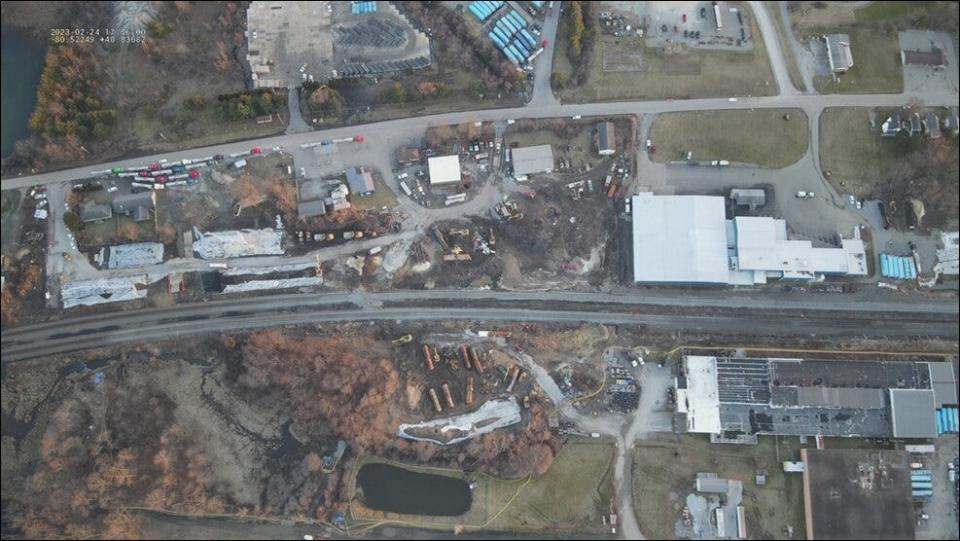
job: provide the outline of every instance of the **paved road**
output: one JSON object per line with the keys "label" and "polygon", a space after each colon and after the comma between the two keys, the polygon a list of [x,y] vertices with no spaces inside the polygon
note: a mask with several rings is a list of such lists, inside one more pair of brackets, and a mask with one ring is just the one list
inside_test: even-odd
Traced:
{"label": "paved road", "polygon": [[456,124],[473,121],[500,121],[512,118],[547,118],[579,115],[586,116],[604,116],[628,114],[654,114],[677,111],[738,110],[761,108],[802,108],[810,117],[827,107],[860,106],[896,107],[904,105],[913,97],[921,98],[927,106],[956,105],[957,93],[936,92],[913,96],[906,94],[846,95],[802,95],[741,98],[736,102],[730,102],[725,98],[711,98],[679,101],[667,100],[643,102],[620,102],[585,104],[539,105],[533,104],[526,107],[459,112],[387,121],[306,133],[280,135],[243,142],[216,145],[198,149],[178,151],[75,168],[35,175],[4,179],[1,186],[5,190],[22,188],[37,184],[47,184],[87,178],[91,170],[102,170],[117,166],[129,167],[165,159],[171,161],[220,153],[227,154],[246,151],[255,146],[268,148],[278,146],[290,148],[324,139],[363,134],[366,138],[366,144],[386,152],[392,147],[380,144],[385,140],[421,136],[428,126]]}
{"label": "paved road", "polygon": [[759,26],[768,54],[770,65],[781,96],[792,96],[801,94],[793,85],[790,79],[786,60],[778,36],[775,23],[769,11],[763,2],[757,1],[748,2]]}
{"label": "paved road", "polygon": [[555,2],[555,7],[547,15],[542,27],[541,40],[545,40],[549,43],[536,61],[533,94],[529,105],[538,106],[559,106],[559,101],[555,96],[552,90],[551,79],[553,58],[556,47],[556,38],[560,12],[560,2]]}

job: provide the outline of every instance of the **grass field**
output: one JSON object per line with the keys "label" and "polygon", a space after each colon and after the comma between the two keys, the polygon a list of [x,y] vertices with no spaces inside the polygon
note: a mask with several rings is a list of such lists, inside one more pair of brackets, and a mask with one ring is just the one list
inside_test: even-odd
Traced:
{"label": "grass field", "polygon": [[373,177],[376,189],[375,193],[364,197],[351,197],[351,201],[354,206],[363,210],[374,210],[384,208],[392,208],[398,205],[397,198],[393,191],[386,184],[382,179],[381,175],[374,173]]}
{"label": "grass field", "polygon": [[900,18],[908,15],[911,9],[911,4],[919,4],[922,2],[892,1],[884,1],[880,2],[873,2],[869,5],[856,10],[855,15],[857,20],[874,22]]}
{"label": "grass field", "polygon": [[838,80],[834,81],[832,77],[822,76],[815,78],[816,89],[823,93],[898,93],[903,91],[903,74],[897,32],[855,28],[848,29],[824,29],[823,32],[843,31],[850,35],[852,54],[855,65],[847,72],[839,75]]}
{"label": "grass field", "polygon": [[[557,92],[562,100],[568,102],[604,101],[626,99],[698,98],[732,96],[759,96],[774,95],[776,90],[764,42],[755,23],[751,17],[752,35],[757,36],[752,51],[744,52],[689,49],[682,53],[668,55],[660,49],[646,47],[640,39],[598,35],[591,59],[587,83],[579,87],[569,85]],[[568,39],[565,24],[561,24],[557,36],[558,48],[554,56],[553,71],[568,78],[574,69],[566,53]],[[641,71],[617,72],[605,72],[602,67],[604,54],[613,56],[640,58]]]}
{"label": "grass field", "polygon": [[[468,476],[461,471],[408,466],[411,470],[457,477],[476,483],[473,493],[473,503],[469,512],[459,517],[431,517],[385,513],[370,510],[354,501],[350,512],[360,528],[364,522],[373,523],[390,521],[409,526],[438,529],[451,530],[459,526],[467,530],[530,531],[597,533],[604,532],[600,515],[609,513],[608,505],[613,492],[612,476],[614,445],[611,440],[575,440],[566,443],[548,472],[542,476],[529,479],[507,480],[481,475]],[[380,459],[358,460],[356,471],[364,463]]]}
{"label": "grass field", "polygon": [[[808,145],[808,120],[803,111],[794,109],[774,109],[770,110],[689,112],[660,114],[652,125],[651,138],[657,150],[653,157],[656,161],[663,162],[681,159],[683,151],[692,151],[695,160],[727,160],[734,162],[750,163],[772,168],[781,168],[796,162],[806,153]],[[790,120],[783,120],[786,113],[790,113]]]}
{"label": "grass field", "polygon": [[[671,441],[649,442],[634,449],[634,504],[641,530],[650,539],[674,539],[674,522],[680,517],[686,495],[694,491],[696,472],[714,472],[723,478],[742,480],[744,489],[743,502],[745,506],[748,536],[753,539],[785,539],[784,528],[789,525],[794,528],[794,539],[804,539],[804,532],[802,475],[783,473],[781,463],[786,460],[799,460],[799,439],[793,438],[761,437],[759,445],[712,445],[706,435],[687,434],[673,437]],[[754,478],[757,468],[764,468],[768,471],[766,485],[761,487],[755,484]]]}
{"label": "grass field", "polygon": [[130,137],[138,140],[138,148],[154,151],[164,151],[218,144],[247,139],[252,139],[281,134],[286,130],[288,113],[284,112],[280,121],[275,114],[270,124],[257,124],[255,120],[237,121],[225,121],[217,118],[211,105],[204,109],[184,116],[190,119],[181,132],[176,132],[157,114],[149,114],[143,109],[129,119],[129,123],[121,122],[117,130],[127,130]]}
{"label": "grass field", "polygon": [[788,73],[791,81],[796,89],[802,92],[806,90],[798,65],[797,59],[794,54],[793,49],[788,38],[788,30],[784,28],[783,19],[780,15],[780,11],[779,2],[767,0],[765,3],[771,17],[774,21],[780,46],[787,63]]}
{"label": "grass field", "polygon": [[832,108],[824,111],[820,120],[820,145],[821,165],[825,171],[829,171],[831,181],[838,191],[856,194],[859,198],[876,194],[886,172],[903,156],[911,152],[924,142],[924,138],[911,138],[904,136],[885,138],[880,135],[879,126],[893,110],[880,108],[876,115],[877,128],[869,128],[869,108]]}

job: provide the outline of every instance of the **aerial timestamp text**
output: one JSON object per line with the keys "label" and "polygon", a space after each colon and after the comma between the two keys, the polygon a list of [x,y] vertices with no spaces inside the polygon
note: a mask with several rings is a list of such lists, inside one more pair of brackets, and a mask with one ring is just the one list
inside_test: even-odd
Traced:
{"label": "aerial timestamp text", "polygon": [[141,31],[137,32],[133,32],[125,30],[96,28],[51,28],[50,38],[52,43],[67,44],[92,43],[113,44],[135,44],[142,43],[145,37],[145,32]]}

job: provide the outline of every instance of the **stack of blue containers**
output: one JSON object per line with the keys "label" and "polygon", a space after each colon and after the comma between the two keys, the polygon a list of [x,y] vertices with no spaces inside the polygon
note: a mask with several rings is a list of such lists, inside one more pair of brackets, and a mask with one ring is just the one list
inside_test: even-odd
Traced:
{"label": "stack of blue containers", "polygon": [[937,426],[938,434],[953,433],[957,433],[960,429],[958,425],[958,408],[955,407],[951,408],[944,408],[937,410]]}
{"label": "stack of blue containers", "polygon": [[521,15],[514,10],[510,10],[507,14],[500,18],[493,27],[493,29],[488,35],[507,58],[516,64],[525,63],[537,49],[537,41],[527,29],[527,24]]}
{"label": "stack of blue containers", "polygon": [[893,256],[888,254],[880,254],[881,275],[884,277],[899,279],[913,279],[917,278],[917,272],[915,263],[912,257]]}
{"label": "stack of blue containers", "polygon": [[493,1],[481,0],[473,2],[469,7],[468,10],[482,22],[486,20],[501,7],[505,3],[500,0]]}
{"label": "stack of blue containers", "polygon": [[351,10],[353,14],[364,14],[376,12],[376,1],[351,1]]}

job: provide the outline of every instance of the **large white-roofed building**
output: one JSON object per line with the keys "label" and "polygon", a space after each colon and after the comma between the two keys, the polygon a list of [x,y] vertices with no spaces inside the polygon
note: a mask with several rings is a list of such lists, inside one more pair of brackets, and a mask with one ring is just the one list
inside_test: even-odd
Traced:
{"label": "large white-roofed building", "polygon": [[635,283],[749,285],[766,283],[770,279],[820,281],[826,276],[865,276],[867,272],[865,249],[861,238],[842,239],[840,248],[815,248],[809,240],[788,240],[786,221],[766,217],[740,217],[726,219],[725,198],[713,196],[662,196],[642,192],[631,199],[633,277]]}
{"label": "large white-roofed building", "polygon": [[731,278],[727,254],[727,236],[724,198],[705,196],[657,196],[646,191],[632,198],[633,266],[634,281],[640,283],[672,283],[727,284]]}
{"label": "large white-roofed building", "polygon": [[447,184],[461,181],[461,169],[458,155],[448,155],[448,156],[429,157],[428,164],[431,185]]}

